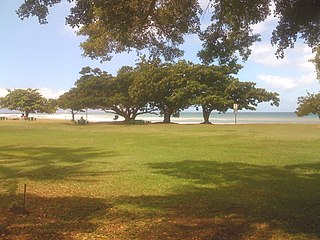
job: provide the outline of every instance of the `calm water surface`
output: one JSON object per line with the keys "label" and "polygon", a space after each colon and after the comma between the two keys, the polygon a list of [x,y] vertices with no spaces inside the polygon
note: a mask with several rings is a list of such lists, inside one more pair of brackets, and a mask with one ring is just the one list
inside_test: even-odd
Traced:
{"label": "calm water surface", "polygon": [[[316,115],[312,115],[305,117],[297,117],[295,113],[291,112],[238,112],[236,118],[237,124],[270,124],[274,123],[281,124],[291,123],[292,124],[296,123],[305,124],[320,124],[320,120]],[[203,122],[202,113],[200,112],[182,112],[179,118],[172,117],[171,120],[173,123],[188,124],[195,124]],[[84,113],[76,114],[76,119],[78,119],[82,116],[92,122],[110,121],[114,121],[114,114],[107,113],[94,111],[89,111],[87,115]],[[235,114],[232,112],[228,112],[224,114],[220,114],[215,112],[210,115],[210,121],[214,124],[235,124]],[[41,119],[62,119],[71,120],[71,114],[62,112],[50,115],[46,114],[33,114],[29,115]],[[137,117],[138,120],[144,120],[154,122],[162,122],[164,118],[158,115],[150,114],[145,114]],[[18,117],[22,114],[15,112],[5,113],[1,112],[0,116],[5,116]],[[124,120],[119,117],[118,121]]]}

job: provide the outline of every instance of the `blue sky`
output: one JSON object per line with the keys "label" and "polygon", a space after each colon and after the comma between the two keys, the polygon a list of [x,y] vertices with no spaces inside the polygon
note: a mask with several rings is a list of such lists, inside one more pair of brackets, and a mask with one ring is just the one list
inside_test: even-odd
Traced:
{"label": "blue sky", "polygon": [[[39,25],[36,18],[31,18],[21,21],[15,13],[15,11],[23,1],[19,0],[0,0],[0,29],[1,33],[0,44],[0,96],[6,95],[6,88],[12,89],[17,88],[38,88],[45,97],[54,98],[71,88],[79,76],[79,71],[85,66],[98,67],[114,75],[122,65],[135,65],[136,53],[115,55],[112,61],[103,63],[82,57],[82,51],[78,45],[85,39],[77,36],[71,28],[65,25],[65,18],[71,5],[63,3],[52,8],[48,18],[49,24],[45,25]],[[242,63],[244,67],[237,76],[242,81],[253,81],[257,83],[257,87],[280,93],[281,102],[279,108],[272,107],[268,104],[262,104],[258,107],[257,111],[295,111],[297,104],[297,98],[306,94],[306,91],[313,92],[319,92],[319,82],[316,78],[315,70],[313,64],[307,61],[313,56],[311,49],[301,43],[296,44],[295,48],[286,51],[286,57],[279,61],[274,55],[276,49],[271,46],[270,37],[272,30],[276,23],[276,18],[269,18],[268,20],[255,26],[254,29],[262,35],[262,42],[255,44],[251,56],[247,62]],[[188,36],[183,48],[186,52],[184,58],[195,62],[199,62],[196,56],[197,51],[201,48],[201,44],[195,36]],[[202,17],[203,25],[207,24],[206,17]],[[204,7],[207,0],[200,0]]]}

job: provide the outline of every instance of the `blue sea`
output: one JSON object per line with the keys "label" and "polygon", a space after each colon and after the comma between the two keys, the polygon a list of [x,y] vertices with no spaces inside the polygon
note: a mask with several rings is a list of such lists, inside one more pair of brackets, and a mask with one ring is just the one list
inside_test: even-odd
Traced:
{"label": "blue sea", "polygon": [[[273,123],[284,124],[288,123],[295,124],[315,124],[320,123],[318,116],[314,115],[303,117],[297,117],[295,113],[291,112],[243,112],[239,111],[236,115],[232,112],[228,112],[223,114],[213,113],[210,115],[210,119],[211,123],[216,124],[236,124],[234,123],[241,124],[275,124]],[[181,119],[172,118],[172,122],[178,121],[184,123],[186,122],[199,123],[203,122],[202,113],[200,112],[185,112],[181,114]]]}
{"label": "blue sea", "polygon": [[[218,112],[213,112],[210,117],[210,121],[214,124],[235,124],[235,120],[237,124],[320,124],[320,121],[317,115],[312,115],[304,117],[297,117],[295,113],[291,112],[251,112],[239,111],[236,116],[233,112],[229,112],[222,114],[216,113]],[[179,118],[171,117],[171,123],[188,124],[198,124],[203,122],[202,112],[182,112]],[[76,119],[82,117],[92,122],[112,122],[115,114],[106,113],[99,111],[92,111],[92,110],[87,113],[76,114]],[[61,111],[51,115],[47,114],[33,114],[29,115],[40,119],[58,119],[71,120],[71,114]],[[158,115],[150,114],[145,114],[137,117],[138,120],[143,120],[153,122],[162,122],[164,118]],[[4,116],[19,117],[22,113],[12,112],[7,112],[1,111],[0,116]],[[120,116],[117,121],[123,120]]]}

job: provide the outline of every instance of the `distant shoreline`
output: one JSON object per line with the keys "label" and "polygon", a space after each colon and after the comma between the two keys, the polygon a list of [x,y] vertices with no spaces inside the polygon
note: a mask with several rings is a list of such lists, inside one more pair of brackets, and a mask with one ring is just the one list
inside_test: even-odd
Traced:
{"label": "distant shoreline", "polygon": [[[289,123],[294,124],[320,124],[318,117],[316,115],[304,117],[301,118],[296,116],[295,113],[289,112],[238,112],[236,118],[237,116],[237,124],[285,124]],[[114,119],[114,114],[105,113],[97,112],[90,112],[86,115],[85,113],[77,114],[75,116],[75,121],[82,117],[92,123],[117,123],[121,124],[124,119],[120,117],[116,122]],[[181,124],[200,124],[203,122],[202,113],[200,112],[182,112],[179,118],[172,117],[171,119],[172,123]],[[211,114],[210,120],[212,124],[235,124],[235,115],[231,111],[226,113],[222,114],[215,113]],[[30,117],[34,117],[38,119],[67,120],[71,120],[71,114],[67,113],[63,113],[59,113],[51,114],[30,114]],[[137,116],[136,120],[141,120],[146,121],[152,123],[161,123],[164,118],[158,115],[149,114]],[[1,113],[0,117],[20,118],[21,113]]]}

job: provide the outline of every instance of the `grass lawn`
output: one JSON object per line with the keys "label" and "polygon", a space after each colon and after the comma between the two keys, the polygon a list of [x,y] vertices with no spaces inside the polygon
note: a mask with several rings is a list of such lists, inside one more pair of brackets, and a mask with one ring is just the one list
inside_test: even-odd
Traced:
{"label": "grass lawn", "polygon": [[[44,239],[203,239],[230,239],[234,240],[255,239],[320,239],[320,125],[175,125],[152,124],[148,125],[115,125],[95,124],[84,126],[74,125],[64,121],[42,121],[33,122],[17,121],[0,121],[0,239]],[[19,207],[23,203],[23,186],[27,183],[26,208],[29,214],[22,214]]]}

